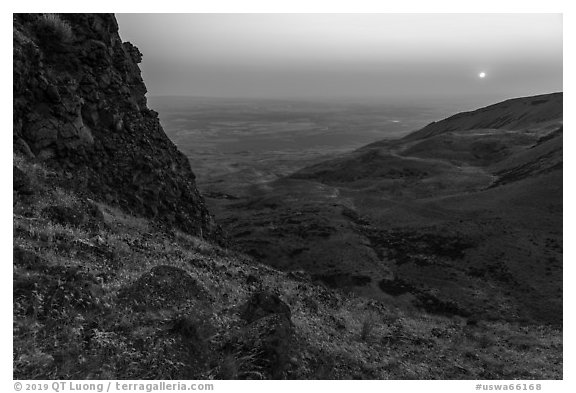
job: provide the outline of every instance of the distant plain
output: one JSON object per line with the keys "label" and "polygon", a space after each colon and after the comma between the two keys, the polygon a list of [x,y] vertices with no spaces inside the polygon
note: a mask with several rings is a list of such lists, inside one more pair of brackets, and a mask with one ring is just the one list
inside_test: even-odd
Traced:
{"label": "distant plain", "polygon": [[375,141],[398,138],[422,127],[430,122],[454,113],[456,105],[442,104],[437,106],[369,101],[324,101],[207,98],[195,97],[163,97],[153,96],[149,98],[149,106],[159,112],[162,125],[169,137],[189,159],[202,191],[213,191],[214,184],[232,176],[237,183],[252,184],[270,181],[290,174],[304,167],[353,150]]}
{"label": "distant plain", "polygon": [[150,103],[159,110],[165,131],[189,159],[209,209],[230,238],[232,247],[266,264],[288,272],[305,271],[315,282],[407,308],[415,307],[433,313],[477,318],[559,324],[562,320],[562,218],[561,178],[562,162],[562,94],[553,94],[509,100],[473,111],[439,103],[432,106],[370,102],[314,102],[192,99],[166,99]]}

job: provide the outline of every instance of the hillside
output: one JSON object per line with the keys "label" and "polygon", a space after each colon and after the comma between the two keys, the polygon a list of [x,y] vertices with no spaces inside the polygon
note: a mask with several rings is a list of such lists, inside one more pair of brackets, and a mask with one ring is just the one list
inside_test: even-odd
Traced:
{"label": "hillside", "polygon": [[533,323],[562,324],[562,93],[506,101],[472,112],[462,113],[432,124],[401,139],[380,141],[330,160],[307,167],[284,179],[251,189],[250,197],[233,201],[207,201],[240,249],[264,262],[285,270],[303,269],[330,286],[384,301],[442,314]]}
{"label": "hillside", "polygon": [[562,116],[563,93],[554,93],[536,96],[511,99],[473,111],[460,113],[443,120],[431,123],[422,129],[409,135],[404,139],[411,140],[422,139],[453,131],[461,131],[485,129],[498,129],[515,130],[538,129],[544,128],[552,124],[556,124]]}
{"label": "hillside", "polygon": [[[147,108],[144,83],[137,65],[143,57],[136,47],[121,40],[113,14],[18,14],[14,16],[13,285],[13,375],[15,379],[562,379],[562,131],[557,125],[558,95],[551,95],[537,123],[506,129],[452,131],[414,140],[384,141],[268,184],[250,185],[238,199],[201,196],[188,160],[164,134],[156,113]],[[212,213],[228,231],[233,243],[227,243]],[[454,156],[445,144],[459,145]]]}
{"label": "hillside", "polygon": [[44,166],[17,155],[14,164],[23,171],[15,182],[14,229],[14,379],[425,379],[562,379],[562,332],[557,328],[414,312],[392,304],[330,289],[318,283],[305,272],[282,272],[256,262],[250,257],[215,245],[177,230],[167,231],[150,220],[132,216],[115,207],[93,201],[66,189],[66,180]]}

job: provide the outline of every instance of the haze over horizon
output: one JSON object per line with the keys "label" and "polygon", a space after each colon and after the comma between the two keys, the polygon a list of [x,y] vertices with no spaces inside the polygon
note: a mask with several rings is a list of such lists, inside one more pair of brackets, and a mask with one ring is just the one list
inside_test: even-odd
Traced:
{"label": "haze over horizon", "polygon": [[117,14],[122,39],[136,45],[143,53],[142,72],[151,96],[197,96],[235,98],[324,99],[374,99],[390,101],[410,101],[443,100],[449,102],[489,103],[508,98],[562,91],[562,14]]}

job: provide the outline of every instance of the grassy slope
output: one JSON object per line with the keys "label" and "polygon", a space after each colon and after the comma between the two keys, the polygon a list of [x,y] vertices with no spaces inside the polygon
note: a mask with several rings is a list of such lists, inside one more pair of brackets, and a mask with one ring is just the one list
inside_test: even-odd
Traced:
{"label": "grassy slope", "polygon": [[[448,311],[483,319],[501,319],[560,325],[562,321],[562,133],[562,94],[553,94],[510,100],[471,112],[456,115],[425,127],[426,133],[414,132],[415,137],[377,142],[336,158],[307,167],[286,178],[255,187],[245,187],[249,196],[233,200],[209,198],[210,207],[234,239],[237,248],[278,269],[303,269],[333,287],[345,288],[368,297],[405,306],[407,302],[437,313]],[[397,285],[404,285],[405,291],[398,291]]]}
{"label": "grassy slope", "polygon": [[[528,318],[545,323],[562,324],[562,170],[550,173],[474,193],[383,205],[376,197],[374,201],[366,201],[358,207],[359,212],[377,222],[379,226],[400,234],[404,238],[425,241],[424,235],[428,233],[463,239],[470,242],[473,246],[464,250],[464,255],[453,260],[441,259],[441,263],[422,266],[417,263],[403,263],[396,271],[396,277],[416,284],[438,289],[438,297],[459,303],[463,308],[476,314],[482,312],[489,318]],[[436,254],[425,249],[420,249],[413,244],[399,250],[416,261],[423,256]],[[372,244],[378,244],[380,240],[375,238]],[[384,236],[382,242],[391,238]]]}
{"label": "grassy slope", "polygon": [[551,126],[553,128],[563,116],[563,93],[553,93],[543,95],[517,98],[511,99],[472,111],[459,113],[441,121],[434,122],[419,130],[406,136],[404,140],[413,140],[422,139],[452,131],[460,131],[484,129],[501,129],[514,130],[527,128],[537,130]]}
{"label": "grassy slope", "polygon": [[[253,362],[258,353],[226,353],[226,347],[236,332],[246,324],[238,315],[241,306],[253,292],[263,288],[276,292],[291,308],[296,337],[289,356],[290,362],[285,374],[286,378],[481,379],[515,378],[562,379],[562,332],[548,327],[525,327],[503,322],[473,322],[456,317],[451,318],[403,311],[383,303],[326,289],[303,277],[296,277],[253,262],[249,257],[214,246],[194,237],[156,227],[153,223],[101,204],[102,220],[94,225],[62,225],[47,216],[45,208],[56,206],[79,209],[91,202],[58,186],[61,176],[16,156],[14,163],[31,178],[35,194],[31,196],[15,195],[14,216],[14,254],[29,256],[14,258],[14,377],[23,379],[146,378],[268,378]],[[196,282],[204,297],[178,292],[166,297],[150,292],[156,305],[143,307],[125,302],[140,295],[130,291],[135,281],[160,264],[181,268]],[[181,321],[192,328],[183,330]]]}

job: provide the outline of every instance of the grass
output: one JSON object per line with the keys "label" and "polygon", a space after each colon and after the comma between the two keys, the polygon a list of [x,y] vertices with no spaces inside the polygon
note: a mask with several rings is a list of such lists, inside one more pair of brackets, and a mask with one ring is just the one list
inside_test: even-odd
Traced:
{"label": "grass", "polygon": [[243,379],[260,380],[266,379],[266,375],[262,372],[256,364],[258,353],[255,352],[244,354],[238,352],[225,355],[218,367],[209,372],[209,379],[216,378],[214,379],[233,380]]}
{"label": "grass", "polygon": [[[31,268],[19,264],[14,266],[14,379],[45,379],[264,379],[270,377],[256,365],[260,353],[239,353],[226,350],[236,332],[247,324],[239,316],[239,310],[255,289],[249,278],[258,277],[258,288],[274,291],[290,305],[295,333],[285,377],[308,379],[347,379],[356,378],[391,379],[562,379],[562,331],[545,326],[525,326],[502,322],[483,322],[470,326],[463,317],[452,318],[405,311],[380,302],[331,290],[315,283],[291,279],[287,274],[254,262],[248,257],[219,247],[186,233],[161,231],[150,221],[129,215],[114,207],[98,204],[104,223],[95,229],[55,223],[41,213],[46,207],[57,205],[78,209],[90,202],[57,186],[56,174],[37,164],[15,157],[14,163],[27,173],[39,192],[30,197],[15,197],[14,217],[14,246],[39,256],[42,265]],[[184,298],[173,306],[139,310],[122,303],[119,294],[159,264],[177,267],[194,279],[211,300]]]}
{"label": "grass", "polygon": [[369,341],[374,330],[376,326],[377,321],[373,314],[369,313],[366,317],[362,323],[360,333],[360,337],[362,341]]}
{"label": "grass", "polygon": [[56,40],[57,42],[66,43],[71,42],[73,38],[73,33],[71,25],[66,21],[62,20],[58,14],[50,13],[44,13],[46,14],[41,14],[37,22],[37,33],[44,39]]}

